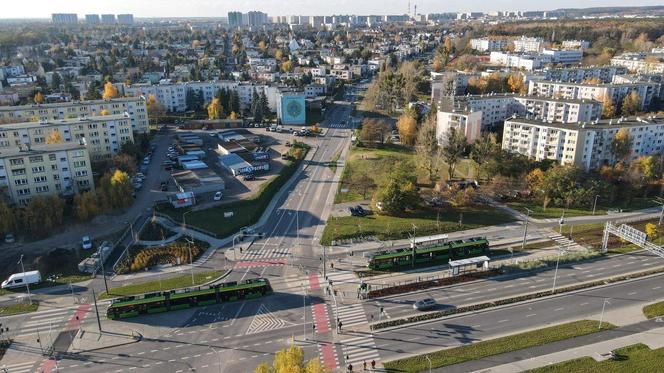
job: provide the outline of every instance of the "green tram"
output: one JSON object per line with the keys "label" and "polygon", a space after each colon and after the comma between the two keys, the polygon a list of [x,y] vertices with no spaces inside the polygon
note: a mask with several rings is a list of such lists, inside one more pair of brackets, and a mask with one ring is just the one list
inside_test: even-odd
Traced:
{"label": "green tram", "polygon": [[243,283],[231,282],[210,286],[167,291],[120,298],[113,300],[107,311],[107,319],[114,319],[134,317],[143,314],[149,314],[165,312],[234,301],[242,299],[251,299],[260,297],[273,293],[268,279],[264,278],[246,279]]}
{"label": "green tram", "polygon": [[[415,252],[415,266],[422,266],[426,263],[434,264],[448,261],[485,255],[489,254],[489,242],[486,238],[480,237],[447,242],[425,247],[416,247]],[[404,248],[399,250],[377,252],[370,257],[368,263],[368,268],[375,270],[389,270],[398,269],[404,267],[409,267],[413,265],[413,248]]]}

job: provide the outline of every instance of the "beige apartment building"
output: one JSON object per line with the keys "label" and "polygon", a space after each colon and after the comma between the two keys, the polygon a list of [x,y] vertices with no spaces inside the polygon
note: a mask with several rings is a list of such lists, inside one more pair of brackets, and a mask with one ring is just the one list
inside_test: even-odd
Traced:
{"label": "beige apartment building", "polygon": [[0,125],[0,152],[11,150],[20,146],[29,145],[33,147],[45,145],[54,132],[59,132],[62,143],[83,143],[87,147],[91,160],[96,161],[110,158],[119,151],[122,144],[129,141],[133,141],[133,134],[130,115],[126,114],[116,115],[81,117],[71,119],[41,120],[37,122],[15,123]]}
{"label": "beige apartment building", "polygon": [[0,106],[0,123],[17,122],[36,122],[45,120],[54,121],[61,119],[72,119],[80,117],[85,117],[100,116],[104,112],[110,115],[120,115],[126,113],[129,115],[132,130],[139,133],[144,133],[148,132],[148,115],[146,105],[146,101],[144,97],[126,97],[104,100],[77,101],[45,104],[39,104],[16,106]]}
{"label": "beige apartment building", "polygon": [[35,196],[55,194],[66,196],[70,196],[76,193],[94,189],[94,184],[88,150],[85,145],[75,142],[67,143],[32,146],[13,147],[9,149],[0,149],[0,197],[4,194],[13,204],[24,206]]}

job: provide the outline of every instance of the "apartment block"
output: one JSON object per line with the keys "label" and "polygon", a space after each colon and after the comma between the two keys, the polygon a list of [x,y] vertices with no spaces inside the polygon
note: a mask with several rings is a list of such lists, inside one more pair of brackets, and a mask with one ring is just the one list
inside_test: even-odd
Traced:
{"label": "apartment block", "polygon": [[565,49],[580,49],[584,50],[589,48],[591,43],[585,40],[564,40],[562,43],[562,47]]}
{"label": "apartment block", "polygon": [[52,14],[52,23],[57,24],[76,24],[78,23],[78,19],[77,14],[73,13],[54,13],[56,14]]}
{"label": "apartment block", "polygon": [[478,39],[471,39],[471,48],[475,50],[483,52],[492,51],[499,51],[507,47],[511,43],[508,41],[503,39],[485,38]]}
{"label": "apartment block", "polygon": [[621,66],[629,69],[629,71],[642,74],[664,74],[664,69],[663,54],[649,54],[641,52],[635,53],[626,53],[616,56],[611,59],[611,66]]}
{"label": "apartment block", "polygon": [[555,81],[580,83],[586,80],[595,78],[599,79],[602,83],[611,83],[614,76],[625,74],[628,72],[627,68],[620,66],[599,66],[595,67],[558,68],[544,69],[544,80],[551,80]]}
{"label": "apartment block", "polygon": [[[591,100],[570,100],[536,97],[532,96],[502,95],[491,94],[487,95],[453,97],[449,97],[439,100],[438,127],[444,129],[455,125],[446,123],[446,120],[459,121],[458,116],[467,116],[465,122],[472,123],[475,118],[479,118],[479,127],[481,131],[488,131],[503,123],[507,119],[513,116],[521,116],[543,120],[547,122],[568,123],[582,122],[595,120],[601,117],[602,108],[601,103]],[[454,118],[439,114],[442,113],[454,114]]]}
{"label": "apartment block", "polygon": [[5,122],[26,122],[30,121],[34,122],[46,120],[52,121],[82,117],[100,116],[104,111],[111,115],[121,115],[125,113],[129,114],[132,130],[139,133],[145,133],[149,130],[148,126],[149,122],[145,97],[124,97],[115,99],[62,102],[47,104],[37,104],[17,106],[0,106],[0,123]]}
{"label": "apartment block", "polygon": [[542,38],[538,38],[521,36],[520,38],[513,41],[514,47],[514,51],[522,53],[527,52],[539,52],[544,45],[544,41]]}
{"label": "apartment block", "polygon": [[[546,48],[540,53],[544,56],[550,56],[550,62],[556,64],[571,65],[576,64],[580,64],[582,60],[583,56],[583,50],[577,49],[550,49]],[[546,61],[546,58],[542,59]]]}
{"label": "apartment block", "polygon": [[536,80],[529,81],[529,95],[577,100],[602,100],[604,96],[608,94],[612,98],[615,103],[620,103],[630,92],[635,91],[640,95],[641,99],[640,110],[646,109],[655,99],[659,98],[659,93],[661,89],[661,84],[656,82],[642,82],[615,84],[611,83],[605,84],[570,83]]}
{"label": "apartment block", "polygon": [[43,120],[36,122],[14,123],[0,125],[0,152],[8,151],[21,146],[38,146],[45,145],[49,137],[54,132],[59,132],[63,143],[83,143],[87,147],[90,157],[93,161],[107,159],[111,157],[119,151],[122,144],[129,141],[133,141],[133,134],[130,118],[128,114],[117,115],[80,117],[71,119]]}
{"label": "apartment block", "polygon": [[13,204],[24,206],[35,196],[54,194],[65,196],[70,196],[76,193],[94,189],[94,185],[89,154],[85,145],[75,143],[69,143],[16,147],[9,149],[0,149],[0,194],[5,194]]}
{"label": "apartment block", "polygon": [[642,118],[637,118],[601,120],[588,123],[567,124],[555,123],[548,123],[532,119],[514,118],[506,120],[504,126],[502,148],[508,151],[520,154],[539,160],[553,160],[560,164],[576,165],[586,170],[596,169],[606,164],[610,165],[616,162],[611,151],[611,142],[620,129],[625,128],[629,131],[632,148],[630,158],[635,159],[641,156],[656,155],[661,155],[663,149],[664,131],[664,117],[654,117]]}
{"label": "apartment block", "polygon": [[514,54],[506,52],[494,51],[490,53],[490,63],[497,65],[530,71],[542,68],[543,65],[550,62],[550,56],[543,57],[542,55],[535,53],[528,54],[522,53]]}

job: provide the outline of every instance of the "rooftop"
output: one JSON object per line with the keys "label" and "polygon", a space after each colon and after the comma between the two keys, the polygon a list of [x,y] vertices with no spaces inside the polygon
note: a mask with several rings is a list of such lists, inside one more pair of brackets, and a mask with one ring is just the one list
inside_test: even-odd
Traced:
{"label": "rooftop", "polygon": [[45,154],[54,152],[59,151],[65,151],[81,149],[86,149],[85,145],[80,144],[76,142],[67,142],[63,143],[32,146],[28,147],[24,145],[20,148],[16,147],[0,151],[0,159],[4,158],[20,156],[33,155]]}
{"label": "rooftop", "polygon": [[39,104],[35,104],[15,106],[0,106],[0,111],[12,112],[17,110],[36,109],[42,109],[66,107],[77,106],[83,106],[101,104],[107,104],[115,102],[130,102],[142,100],[146,100],[142,97],[122,97],[118,98],[105,100],[98,100],[72,101],[53,103]]}
{"label": "rooftop", "polygon": [[36,122],[11,123],[9,124],[0,124],[0,129],[21,129],[32,128],[56,125],[67,124],[71,125],[89,123],[104,122],[118,120],[129,119],[128,115],[122,114],[115,114],[117,115],[95,116],[89,116],[65,119],[51,120],[44,120]]}
{"label": "rooftop", "polygon": [[650,125],[664,125],[664,116],[638,117],[617,118],[598,120],[592,122],[578,123],[551,123],[544,121],[519,117],[515,117],[506,119],[506,122],[517,122],[527,124],[544,126],[572,130],[584,130],[603,129]]}

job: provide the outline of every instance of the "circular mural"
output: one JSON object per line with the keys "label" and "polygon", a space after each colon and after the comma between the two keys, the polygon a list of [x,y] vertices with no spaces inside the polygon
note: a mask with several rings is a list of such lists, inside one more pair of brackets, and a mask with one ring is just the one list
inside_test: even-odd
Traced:
{"label": "circular mural", "polygon": [[298,118],[301,114],[303,109],[301,103],[298,101],[293,100],[287,103],[287,111],[288,115],[292,118]]}

